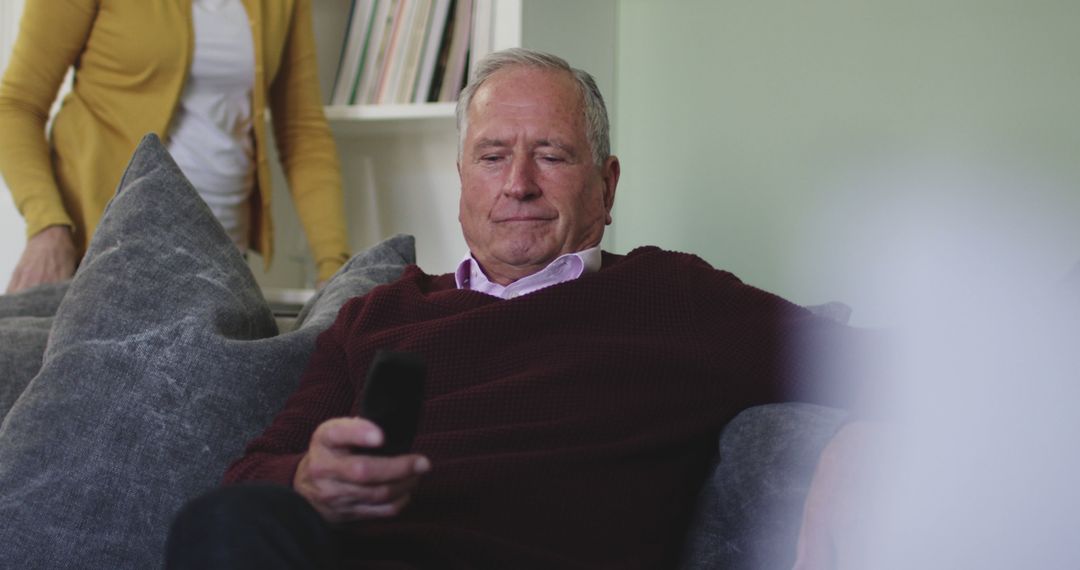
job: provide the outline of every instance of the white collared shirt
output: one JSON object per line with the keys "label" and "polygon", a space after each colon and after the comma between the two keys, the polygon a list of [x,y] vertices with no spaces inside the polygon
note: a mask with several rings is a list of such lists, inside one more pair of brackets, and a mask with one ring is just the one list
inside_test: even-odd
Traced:
{"label": "white collared shirt", "polygon": [[456,288],[480,292],[506,299],[511,299],[528,294],[549,286],[575,279],[587,273],[598,271],[601,264],[601,251],[599,245],[579,252],[561,255],[540,271],[513,282],[505,286],[490,281],[481,268],[479,264],[470,253],[460,262],[455,273]]}

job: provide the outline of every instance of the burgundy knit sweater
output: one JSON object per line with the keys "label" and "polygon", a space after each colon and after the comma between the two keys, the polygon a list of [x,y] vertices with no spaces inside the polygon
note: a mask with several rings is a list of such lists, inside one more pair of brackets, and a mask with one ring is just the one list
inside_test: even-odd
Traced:
{"label": "burgundy knit sweater", "polygon": [[430,457],[434,469],[424,477],[405,512],[394,519],[353,523],[343,529],[349,536],[349,568],[673,568],[695,499],[715,450],[718,431],[736,412],[755,404],[790,399],[812,399],[806,374],[794,374],[804,356],[791,347],[815,338],[842,339],[848,330],[714,268],[695,256],[646,247],[622,257],[605,253],[601,271],[512,300],[454,288],[453,275],[430,276],[411,265],[399,280],[345,303],[335,323],[321,336],[299,388],[273,422],[226,474],[226,482],[258,480],[289,484],[315,428],[326,419],[356,414],[363,396],[363,380],[376,348],[415,351],[425,356],[429,371],[424,408],[414,450]]}

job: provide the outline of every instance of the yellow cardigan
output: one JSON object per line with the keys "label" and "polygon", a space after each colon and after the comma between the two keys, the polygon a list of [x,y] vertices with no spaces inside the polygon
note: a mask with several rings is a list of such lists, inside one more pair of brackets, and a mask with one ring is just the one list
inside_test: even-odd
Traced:
{"label": "yellow cardigan", "polygon": [[[19,36],[0,88],[0,169],[32,236],[51,224],[72,226],[77,247],[83,251],[119,181],[130,155],[143,135],[152,131],[165,139],[189,70],[194,45],[191,0],[29,0],[25,6]],[[267,156],[266,111],[269,98],[275,138],[292,197],[316,260],[319,279],[328,278],[348,257],[340,174],[336,149],[322,110],[309,0],[244,0],[253,33],[256,60],[252,107],[256,161],[256,190],[252,196],[251,246],[269,261],[272,255],[271,180]],[[48,140],[45,130],[50,108],[68,68],[75,65],[75,83],[56,116]]]}

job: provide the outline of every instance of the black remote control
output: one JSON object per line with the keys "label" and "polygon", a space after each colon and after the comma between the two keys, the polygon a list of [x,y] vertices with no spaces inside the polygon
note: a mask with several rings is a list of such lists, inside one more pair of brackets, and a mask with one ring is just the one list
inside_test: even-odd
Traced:
{"label": "black remote control", "polygon": [[408,452],[416,434],[423,397],[423,391],[426,374],[426,365],[422,357],[415,353],[378,350],[375,356],[364,384],[360,416],[380,426],[384,436],[383,445],[377,448],[365,448],[358,451],[365,454],[389,456],[400,455]]}

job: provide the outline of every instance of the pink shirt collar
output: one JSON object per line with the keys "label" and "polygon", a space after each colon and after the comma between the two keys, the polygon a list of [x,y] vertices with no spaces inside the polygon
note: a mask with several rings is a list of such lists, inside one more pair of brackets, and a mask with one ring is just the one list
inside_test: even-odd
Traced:
{"label": "pink shirt collar", "polygon": [[481,269],[479,264],[470,253],[460,262],[455,272],[456,287],[460,289],[466,289],[484,293],[506,299],[512,299],[552,285],[575,279],[584,274],[598,271],[601,264],[601,251],[599,245],[579,252],[561,255],[540,271],[520,279],[506,286],[491,282]]}

